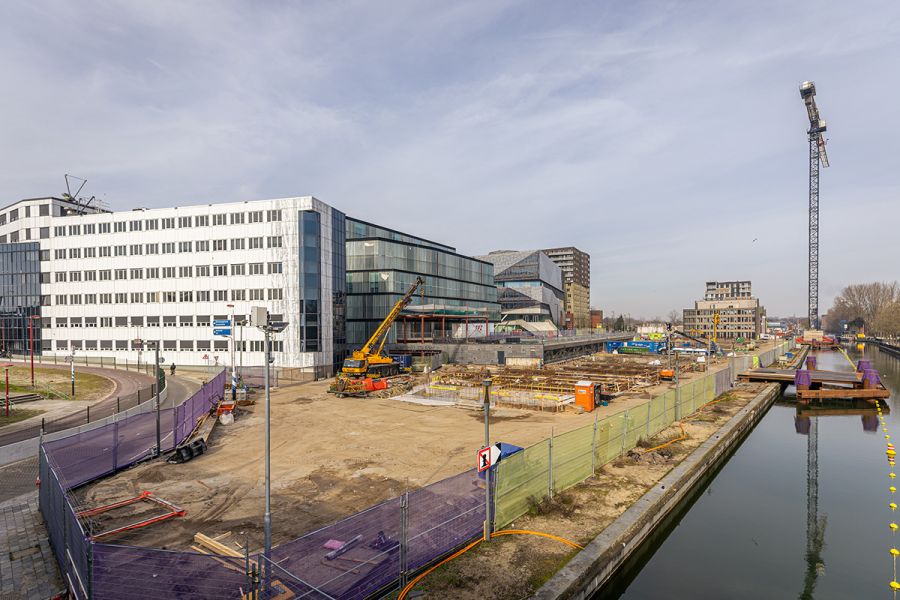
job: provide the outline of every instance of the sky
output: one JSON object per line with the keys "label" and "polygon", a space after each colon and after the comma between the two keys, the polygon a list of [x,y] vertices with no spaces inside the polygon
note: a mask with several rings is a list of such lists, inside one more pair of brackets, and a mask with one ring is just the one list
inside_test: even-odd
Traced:
{"label": "sky", "polygon": [[313,195],[352,216],[454,246],[463,254],[573,245],[591,254],[591,304],[611,314],[652,317],[691,306],[709,280],[748,279],[770,315],[805,315],[807,299],[808,121],[797,85],[814,79],[821,116],[827,120],[830,167],[821,176],[820,312],[824,312],[842,287],[853,282],[898,280],[900,170],[896,150],[900,121],[889,117],[900,92],[900,4],[892,2],[525,2],[495,1],[285,2],[148,2],[8,0],[0,4],[0,203],[65,192],[64,172],[89,179],[85,193],[99,197],[113,210]]}

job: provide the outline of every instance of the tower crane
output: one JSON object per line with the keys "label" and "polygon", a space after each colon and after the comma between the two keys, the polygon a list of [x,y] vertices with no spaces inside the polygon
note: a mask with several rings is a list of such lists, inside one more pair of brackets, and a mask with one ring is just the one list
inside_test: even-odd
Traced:
{"label": "tower crane", "polygon": [[815,101],[816,91],[815,83],[811,81],[806,81],[800,84],[799,91],[807,110],[809,121],[808,137],[809,147],[809,268],[808,291],[808,316],[810,329],[819,329],[818,288],[819,228],[819,166],[828,167],[829,163],[825,148],[825,139],[822,134],[826,131],[826,121],[821,118]]}

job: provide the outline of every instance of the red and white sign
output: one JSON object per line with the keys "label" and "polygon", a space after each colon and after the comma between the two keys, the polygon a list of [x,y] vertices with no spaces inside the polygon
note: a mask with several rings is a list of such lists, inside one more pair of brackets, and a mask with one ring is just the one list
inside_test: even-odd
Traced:
{"label": "red and white sign", "polygon": [[209,356],[208,354],[204,354],[202,358],[202,360],[209,360]]}
{"label": "red and white sign", "polygon": [[477,471],[480,472],[487,470],[499,461],[501,452],[498,445],[493,445],[488,447],[483,448],[477,452]]}

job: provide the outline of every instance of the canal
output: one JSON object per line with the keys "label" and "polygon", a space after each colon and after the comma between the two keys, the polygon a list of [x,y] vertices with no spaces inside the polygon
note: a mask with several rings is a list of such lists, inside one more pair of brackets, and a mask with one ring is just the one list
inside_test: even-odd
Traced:
{"label": "canal", "polygon": [[[687,505],[674,515],[594,598],[633,600],[679,599],[808,598],[822,599],[891,598],[892,560],[888,550],[895,545],[888,524],[900,520],[900,512],[892,514],[887,504],[893,500],[887,487],[899,480],[890,481],[885,454],[885,441],[874,410],[860,409],[856,414],[832,414],[819,410],[814,424],[799,414],[788,389],[787,398],[780,398],[728,461],[701,486]],[[850,351],[851,359],[869,358],[893,394],[888,401],[892,412],[884,417],[893,440],[900,440],[900,408],[895,405],[900,389],[900,361],[871,345]],[[807,536],[808,430],[817,426],[818,523]],[[818,355],[819,369],[850,370],[850,363],[838,352],[823,352]],[[821,540],[821,553],[817,553],[816,530]],[[806,553],[810,542],[813,554]]]}

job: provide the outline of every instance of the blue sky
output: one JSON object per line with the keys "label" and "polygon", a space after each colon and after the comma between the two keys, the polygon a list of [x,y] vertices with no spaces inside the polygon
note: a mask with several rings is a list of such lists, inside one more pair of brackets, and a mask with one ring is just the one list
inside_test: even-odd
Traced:
{"label": "blue sky", "polygon": [[4,202],[65,191],[63,172],[87,177],[88,189],[115,210],[312,194],[352,215],[456,246],[463,253],[575,245],[592,255],[592,304],[607,311],[650,317],[690,305],[711,279],[749,279],[771,315],[806,313],[807,168],[806,115],[797,88],[802,79],[815,79],[822,116],[828,120],[831,167],[822,173],[821,304],[824,310],[845,283],[898,278],[894,258],[900,248],[896,141],[900,124],[890,116],[900,88],[900,5],[888,2],[405,2],[47,2],[38,0],[0,3],[0,128],[0,193]]}

